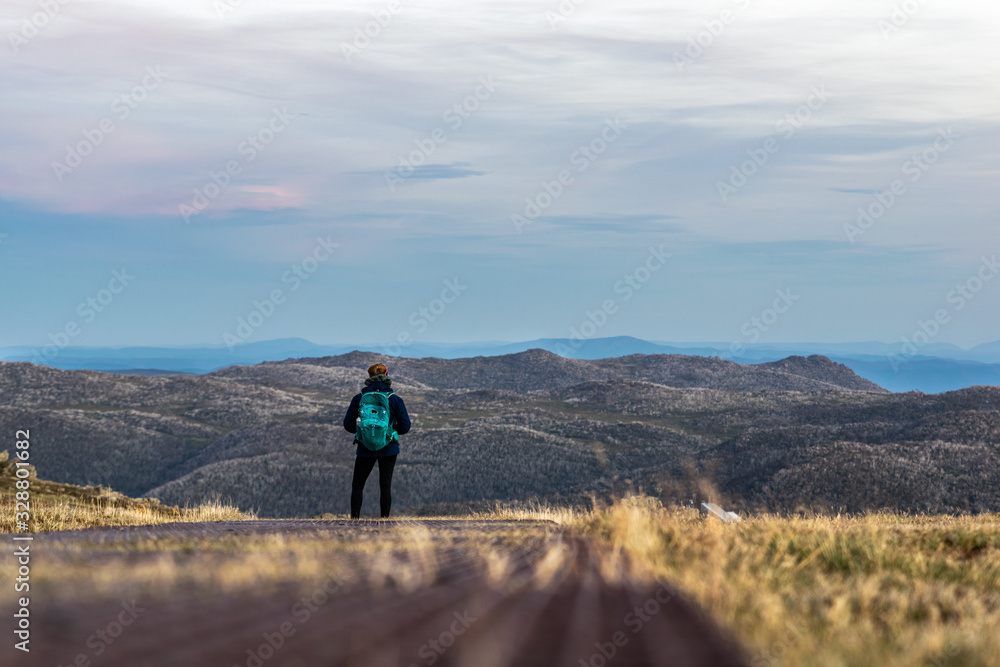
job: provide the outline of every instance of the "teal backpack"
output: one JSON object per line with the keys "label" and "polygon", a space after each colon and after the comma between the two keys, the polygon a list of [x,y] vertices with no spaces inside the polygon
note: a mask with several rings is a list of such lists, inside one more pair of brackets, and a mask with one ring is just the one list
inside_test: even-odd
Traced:
{"label": "teal backpack", "polygon": [[398,436],[390,421],[389,398],[392,392],[371,391],[362,393],[359,405],[359,423],[356,431],[355,440],[371,451],[379,451],[393,442],[398,440]]}

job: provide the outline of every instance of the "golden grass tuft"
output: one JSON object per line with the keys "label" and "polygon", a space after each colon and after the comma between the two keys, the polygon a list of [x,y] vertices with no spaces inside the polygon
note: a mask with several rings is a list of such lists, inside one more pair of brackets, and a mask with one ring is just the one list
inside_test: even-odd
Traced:
{"label": "golden grass tuft", "polygon": [[485,512],[473,512],[469,518],[475,519],[521,521],[550,521],[562,525],[566,525],[578,521],[580,515],[578,510],[572,508],[552,506],[534,501],[520,503],[496,503],[492,510]]}

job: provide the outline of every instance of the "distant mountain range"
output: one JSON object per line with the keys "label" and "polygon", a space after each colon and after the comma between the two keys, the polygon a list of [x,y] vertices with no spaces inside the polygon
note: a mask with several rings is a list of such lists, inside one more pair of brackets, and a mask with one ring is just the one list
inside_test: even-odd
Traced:
{"label": "distant mountain range", "polygon": [[[414,427],[403,439],[393,490],[394,506],[409,512],[437,514],[488,508],[493,502],[532,501],[579,504],[639,490],[673,504],[712,498],[733,509],[787,511],[810,508],[854,511],[882,508],[929,512],[1000,511],[1000,387],[979,387],[938,395],[889,392],[825,357],[813,356],[750,364],[698,356],[640,354],[597,360],[570,359],[537,349],[515,354],[454,359],[398,357],[391,362],[392,385],[405,399]],[[230,367],[207,374],[147,377],[86,371],[65,371],[27,363],[0,363],[0,432],[32,431],[32,460],[41,478],[65,483],[106,485],[132,496],[150,496],[178,506],[221,497],[266,516],[303,517],[346,512],[355,450],[341,424],[346,407],[366,376],[365,369],[382,355],[355,353]],[[364,511],[374,513],[377,481],[371,476]]]}
{"label": "distant mountain range", "polygon": [[232,366],[307,357],[316,358],[363,350],[386,356],[433,357],[448,359],[511,354],[534,349],[543,349],[564,357],[589,360],[620,357],[635,354],[676,354],[723,358],[750,364],[775,361],[791,356],[823,355],[850,368],[859,375],[893,392],[914,391],[936,393],[980,385],[1000,385],[1000,341],[980,345],[968,350],[946,343],[930,343],[912,355],[902,353],[899,344],[867,342],[833,344],[823,343],[746,344],[736,357],[730,351],[730,343],[699,343],[653,342],[626,336],[582,340],[541,339],[516,343],[497,342],[444,344],[436,343],[414,343],[403,348],[374,345],[320,345],[297,337],[243,344],[231,349],[224,345],[165,347],[72,347],[44,350],[22,346],[0,348],[0,361],[27,361],[67,370],[82,369],[148,375],[167,373],[205,373]]}

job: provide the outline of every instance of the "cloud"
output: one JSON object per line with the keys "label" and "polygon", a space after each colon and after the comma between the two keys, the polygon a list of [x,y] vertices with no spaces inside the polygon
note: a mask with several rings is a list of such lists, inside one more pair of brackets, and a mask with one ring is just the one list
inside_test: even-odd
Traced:
{"label": "cloud", "polygon": [[678,225],[671,224],[664,221],[680,219],[678,216],[657,214],[604,214],[602,215],[569,215],[547,216],[537,218],[540,223],[563,228],[572,228],[586,232],[596,231],[615,232],[626,234],[630,234],[642,232],[677,232],[682,228]]}
{"label": "cloud", "polygon": [[[322,0],[238,3],[222,18],[209,0],[98,0],[68,6],[18,52],[0,48],[0,89],[17,92],[0,99],[0,232],[5,233],[0,278],[24,284],[41,257],[82,258],[61,274],[22,288],[33,321],[43,321],[54,291],[75,285],[70,268],[102,277],[107,263],[157,258],[166,328],[192,324],[186,306],[202,306],[196,343],[228,326],[258,294],[245,281],[273,256],[278,274],[320,234],[332,234],[345,245],[338,262],[361,262],[374,244],[395,260],[389,270],[406,316],[452,263],[486,295],[491,281],[503,286],[513,306],[498,319],[534,327],[533,286],[551,282],[553,262],[562,261],[559,300],[591,307],[580,283],[609,280],[640,258],[649,243],[670,243],[703,277],[687,300],[692,328],[713,315],[717,294],[784,283],[784,272],[807,276],[818,265],[831,286],[830,313],[864,295],[895,295],[911,283],[915,294],[938,294],[953,278],[928,288],[916,274],[928,264],[913,247],[941,249],[937,262],[964,272],[995,239],[996,204],[991,197],[1000,147],[1000,44],[991,32],[1000,4],[925,3],[906,25],[886,38],[877,30],[892,8],[869,0],[776,0],[746,8],[719,35],[710,34],[720,8],[678,0],[585,3],[553,26],[545,14],[561,11],[558,0],[484,0],[457,14],[450,0],[410,0],[349,62],[342,51],[372,20],[371,8],[352,11]],[[887,188],[904,178],[908,190],[858,245],[845,242],[842,225],[856,220],[859,198]],[[776,135],[780,146],[728,201],[721,201],[717,185]],[[952,124],[961,139],[915,180],[901,170]],[[88,139],[105,117],[115,126],[71,173],[58,180],[52,165]],[[240,170],[190,225],[184,225],[177,208],[216,184],[234,161]],[[15,32],[39,10],[36,0],[8,0],[0,10],[0,35]],[[804,107],[814,86],[825,86],[831,99],[786,137],[775,126]],[[123,118],[114,101],[134,90],[157,65],[166,79]],[[428,160],[392,191],[383,176],[420,147]],[[655,308],[641,308],[634,322],[658,332],[678,324]],[[607,119],[620,117],[627,127],[619,139],[605,146],[599,137]],[[510,216],[524,213],[529,199],[544,210],[518,235]],[[286,108],[296,118],[275,137],[268,128],[274,110]],[[506,287],[513,266],[539,272],[519,290]],[[342,275],[322,293],[310,284],[318,305],[342,293]],[[702,53],[680,71],[673,58],[694,44]],[[176,289],[194,267],[197,280],[212,289]],[[483,76],[499,84],[486,100],[475,96]],[[466,321],[470,338],[477,330],[489,317]],[[548,200],[563,171],[569,184]],[[622,315],[621,332],[641,335]],[[288,335],[305,335],[292,316]],[[331,317],[324,327],[354,326]],[[7,212],[15,203],[24,212],[14,220]],[[35,256],[12,252],[25,243]],[[251,136],[264,148],[246,151]],[[872,285],[862,293],[856,275]]]}
{"label": "cloud", "polygon": [[413,171],[407,178],[412,179],[431,180],[464,178],[472,176],[478,176],[486,174],[488,172],[469,169],[470,163],[464,162],[456,162],[448,164],[428,164],[415,167]]}

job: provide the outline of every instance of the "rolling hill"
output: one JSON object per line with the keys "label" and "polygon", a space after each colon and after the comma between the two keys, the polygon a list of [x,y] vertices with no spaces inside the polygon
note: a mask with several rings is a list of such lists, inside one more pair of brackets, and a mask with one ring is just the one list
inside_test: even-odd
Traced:
{"label": "rolling hill", "polygon": [[[536,498],[572,503],[637,489],[675,503],[708,496],[736,507],[770,509],[831,508],[855,511],[878,507],[917,511],[997,511],[1000,507],[1000,388],[983,387],[942,394],[892,394],[825,357],[791,357],[774,362],[746,365],[707,356],[637,355],[597,360],[567,359],[540,349],[507,355],[458,359],[391,359],[389,369],[414,421],[414,430],[404,438],[394,485],[394,507],[412,512],[451,510]],[[128,495],[152,497],[181,506],[220,497],[266,516],[304,516],[345,512],[355,448],[340,423],[349,398],[361,388],[365,368],[381,356],[353,351],[339,356],[295,359],[222,369],[206,375],[116,375],[90,371],[64,371],[26,363],[0,363],[0,423],[5,429],[32,428],[32,460],[43,478],[74,484],[103,484]],[[366,510],[372,511],[377,493],[375,474],[368,483]]]}

